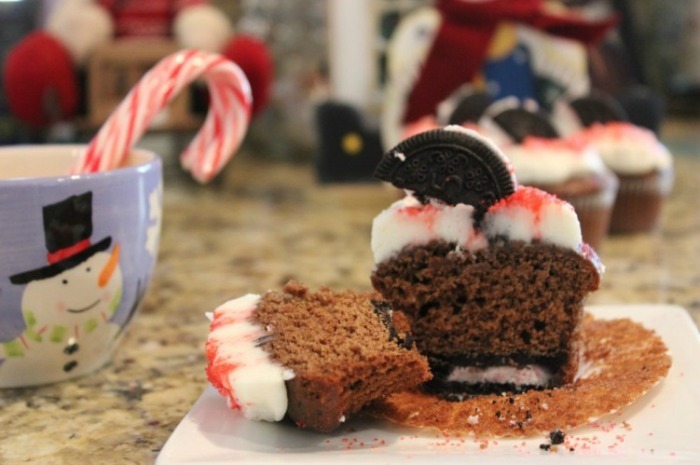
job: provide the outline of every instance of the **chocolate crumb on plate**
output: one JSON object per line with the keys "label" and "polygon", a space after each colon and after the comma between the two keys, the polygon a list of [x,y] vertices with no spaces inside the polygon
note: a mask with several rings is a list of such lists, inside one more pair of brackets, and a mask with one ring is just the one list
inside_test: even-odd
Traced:
{"label": "chocolate crumb on plate", "polygon": [[558,445],[564,443],[565,433],[559,429],[555,429],[549,433],[550,443],[553,445]]}

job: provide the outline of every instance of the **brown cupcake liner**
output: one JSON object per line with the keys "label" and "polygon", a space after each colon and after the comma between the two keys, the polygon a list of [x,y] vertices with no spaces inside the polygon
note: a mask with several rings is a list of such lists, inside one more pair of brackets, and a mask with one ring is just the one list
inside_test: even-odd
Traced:
{"label": "brown cupcake liner", "polygon": [[435,429],[444,433],[463,433],[483,437],[527,437],[544,434],[557,429],[567,431],[589,424],[634,402],[656,385],[667,375],[672,363],[667,347],[656,333],[628,319],[598,320],[588,316],[583,324],[582,341],[584,368],[574,381],[559,388],[543,390],[531,390],[520,394],[475,396],[460,402],[451,402],[420,390],[397,393],[374,402],[369,413],[379,418],[410,427]]}
{"label": "brown cupcake liner", "polygon": [[670,168],[663,171],[658,171],[640,176],[619,176],[620,185],[612,215],[610,230],[611,234],[622,234],[651,232],[658,228],[662,209],[666,196],[670,193],[673,182],[673,172]]}

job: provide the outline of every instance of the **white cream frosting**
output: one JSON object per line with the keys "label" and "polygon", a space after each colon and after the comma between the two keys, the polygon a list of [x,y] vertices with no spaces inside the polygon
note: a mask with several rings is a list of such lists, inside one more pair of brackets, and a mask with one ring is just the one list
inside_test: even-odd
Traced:
{"label": "white cream frosting", "polygon": [[641,175],[657,170],[662,171],[672,167],[672,157],[665,145],[658,140],[652,131],[629,123],[614,122],[601,125],[595,125],[576,136],[584,139],[594,145],[599,151],[604,163],[614,172],[623,175]]}
{"label": "white cream frosting", "polygon": [[583,241],[580,224],[574,209],[571,205],[555,197],[533,188],[522,188],[515,196],[523,193],[534,194],[532,198],[521,201],[515,197],[512,201],[499,202],[486,213],[483,222],[483,230],[489,238],[503,236],[511,240],[518,240],[526,242],[540,241],[579,251]]}
{"label": "white cream frosting", "polygon": [[558,139],[528,138],[521,144],[513,144],[502,147],[504,152],[513,166],[518,179],[522,184],[549,185],[562,183],[572,179],[594,175],[603,175],[608,172],[599,153],[592,144],[580,143],[572,140]]}
{"label": "white cream frosting", "polygon": [[246,418],[254,420],[279,421],[284,417],[288,404],[285,381],[294,378],[293,371],[273,361],[268,353],[257,345],[261,337],[269,336],[269,332],[250,320],[260,300],[260,295],[248,294],[242,297],[228,301],[214,311],[212,328],[209,335],[209,343],[215,343],[216,353],[214,360],[210,360],[210,364],[233,367],[226,373],[219,373],[221,384],[227,388],[229,406],[238,407]]}
{"label": "white cream frosting", "polygon": [[482,234],[474,229],[472,218],[474,207],[462,204],[451,207],[436,202],[424,205],[412,196],[408,195],[403,199],[396,202],[377,216],[373,222],[371,238],[371,246],[377,263],[391,257],[407,245],[424,245],[434,239],[441,238],[447,241],[456,243],[459,248],[470,250],[476,250],[487,246],[487,240]]}
{"label": "white cream frosting", "polygon": [[474,207],[463,204],[452,206],[436,201],[424,205],[410,195],[394,203],[374,219],[372,228],[371,245],[376,264],[389,259],[405,247],[424,245],[434,240],[443,240],[456,244],[456,250],[475,251],[488,246],[488,240],[501,236],[511,240],[531,242],[536,240],[569,248],[581,253],[583,246],[580,225],[577,215],[571,205],[538,189],[521,186],[514,194],[492,206],[484,216],[481,228],[475,230],[473,219]]}

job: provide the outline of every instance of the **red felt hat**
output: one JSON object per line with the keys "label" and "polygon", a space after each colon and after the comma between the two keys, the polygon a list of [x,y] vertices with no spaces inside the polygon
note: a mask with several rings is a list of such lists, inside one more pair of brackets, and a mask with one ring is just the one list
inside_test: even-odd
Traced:
{"label": "red felt hat", "polygon": [[55,121],[73,116],[76,111],[78,102],[78,93],[75,73],[69,52],[56,38],[44,32],[34,32],[21,41],[8,55],[4,64],[3,75],[5,97],[14,116],[30,125],[40,127]]}

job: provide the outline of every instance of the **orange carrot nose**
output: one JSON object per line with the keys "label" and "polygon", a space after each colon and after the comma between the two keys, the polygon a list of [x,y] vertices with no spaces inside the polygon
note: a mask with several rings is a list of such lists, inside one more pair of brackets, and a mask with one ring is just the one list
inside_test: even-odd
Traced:
{"label": "orange carrot nose", "polygon": [[115,244],[113,251],[108,261],[100,273],[98,280],[99,287],[104,287],[108,283],[116,268],[118,264],[120,249],[119,244]]}

